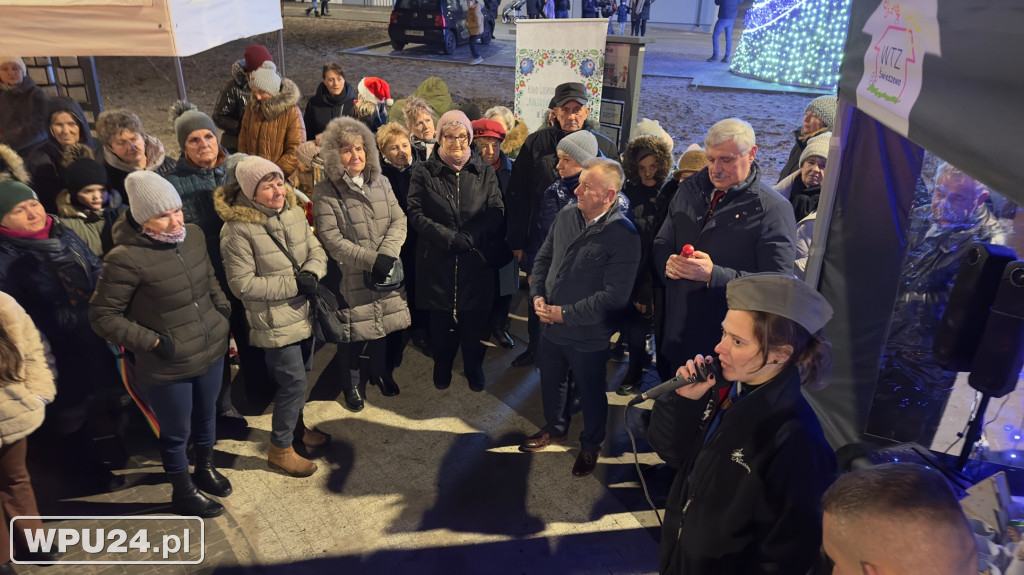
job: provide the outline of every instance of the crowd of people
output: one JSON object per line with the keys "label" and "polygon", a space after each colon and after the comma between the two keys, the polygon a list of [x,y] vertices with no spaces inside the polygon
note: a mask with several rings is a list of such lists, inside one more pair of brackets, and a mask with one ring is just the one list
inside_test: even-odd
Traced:
{"label": "crowd of people", "polygon": [[[409,343],[433,361],[432,383],[439,391],[451,387],[458,350],[469,390],[484,391],[487,340],[507,349],[516,345],[509,332],[509,310],[523,271],[528,285],[528,344],[511,366],[539,369],[545,425],[518,446],[529,453],[566,441],[571,417],[582,410],[583,424],[573,476],[592,474],[605,441],[608,410],[606,366],[615,332],[628,350],[629,367],[617,393],[636,394],[653,363],[662,381],[681,375],[689,384],[658,399],[651,414],[649,443],[677,474],[668,496],[660,565],[663,573],[804,572],[816,561],[822,535],[820,503],[836,472],[834,454],[800,388],[822,385],[831,361],[824,329],[833,311],[821,295],[794,275],[804,268],[838,101],[826,95],[811,101],[778,185],[764,182],[753,126],[737,117],[715,122],[702,143],[673,156],[673,138],[655,122],[644,121],[622,152],[595,128],[583,84],[562,83],[550,101],[549,125],[531,133],[507,108],[459,109],[434,78],[398,104],[384,79],[366,76],[353,87],[339,62],[326,63],[316,93],[304,105],[297,84],[279,75],[267,49],[254,44],[235,65],[210,116],[182,101],[171,112],[180,155],[172,159],[131,110],[106,110],[96,120],[96,141],[76,101],[42,95],[18,58],[0,58],[0,358],[0,382],[19,403],[16,426],[0,427],[0,486],[17,504],[2,503],[4,517],[30,515],[35,503],[25,468],[25,436],[39,426],[69,457],[90,459],[100,479],[110,475],[86,444],[99,424],[88,405],[122,383],[113,359],[122,355],[141,406],[157,424],[163,467],[172,486],[172,509],[184,515],[218,516],[233,487],[212,461],[218,420],[241,417],[232,403],[228,357],[236,350],[247,394],[269,389],[274,402],[267,466],[303,478],[318,468],[292,446],[321,447],[330,437],[305,425],[302,416],[315,341],[312,298],[325,287],[340,301],[335,382],[348,410],[363,410],[369,385],[392,398],[407,384],[394,377]],[[837,485],[826,500],[826,530],[849,512]],[[843,565],[854,551],[828,551]]]}

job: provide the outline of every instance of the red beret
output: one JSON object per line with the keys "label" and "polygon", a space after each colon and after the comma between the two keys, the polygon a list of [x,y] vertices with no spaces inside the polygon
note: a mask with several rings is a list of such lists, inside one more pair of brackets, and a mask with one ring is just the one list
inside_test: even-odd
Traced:
{"label": "red beret", "polygon": [[504,139],[506,134],[504,127],[499,122],[488,119],[480,119],[472,121],[473,133],[473,138],[486,137],[497,138],[499,141]]}

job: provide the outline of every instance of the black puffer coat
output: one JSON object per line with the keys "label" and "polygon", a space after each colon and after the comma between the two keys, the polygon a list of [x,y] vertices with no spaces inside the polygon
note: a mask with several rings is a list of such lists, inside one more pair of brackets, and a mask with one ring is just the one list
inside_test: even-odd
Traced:
{"label": "black puffer coat", "polygon": [[[504,241],[504,208],[493,168],[484,164],[476,152],[459,173],[443,162],[435,148],[434,155],[414,169],[409,190],[408,215],[411,226],[418,232],[416,263],[417,308],[430,311],[490,311],[496,291],[496,275],[491,268],[500,268],[512,257]],[[469,236],[473,249],[469,252],[456,255],[450,249],[451,241],[458,232]]]}
{"label": "black puffer coat", "polygon": [[248,77],[244,69],[244,59],[232,63],[231,78],[222,89],[213,110],[212,118],[217,127],[222,129],[221,145],[231,153],[237,152],[238,146],[238,136],[241,128],[241,124],[251,93],[248,83]]}
{"label": "black puffer coat", "polygon": [[88,313],[88,302],[100,274],[102,262],[78,236],[54,216],[48,240],[16,239],[0,234],[0,290],[14,297],[26,311],[49,342],[56,360],[61,403],[71,405],[85,397],[101,377],[96,370],[105,368],[109,374],[114,367],[114,359],[101,339],[95,336],[90,327]]}
{"label": "black puffer coat", "polygon": [[333,97],[328,91],[325,85],[321,82],[318,86],[315,94],[308,101],[304,112],[303,119],[305,126],[307,139],[312,140],[326,129],[327,124],[333,119],[343,116],[353,116],[353,108],[356,97],[356,92],[351,83],[346,82],[342,94]]}
{"label": "black puffer coat", "polygon": [[37,146],[46,140],[46,126],[48,126],[46,115],[46,106],[48,98],[45,92],[35,84],[30,76],[25,75],[21,83],[9,89],[0,90],[0,143],[6,144],[24,156],[28,156],[32,147]]}
{"label": "black puffer coat", "polygon": [[[177,382],[203,373],[227,352],[230,304],[217,282],[207,254],[205,237],[199,227],[186,223],[186,239],[178,245],[159,242],[144,235],[128,211],[114,225],[114,238],[117,246],[107,254],[91,303],[89,316],[94,330],[103,338],[132,352],[138,378],[146,384],[167,384]],[[169,337],[173,344],[173,357],[163,360],[152,350],[158,338]]]}

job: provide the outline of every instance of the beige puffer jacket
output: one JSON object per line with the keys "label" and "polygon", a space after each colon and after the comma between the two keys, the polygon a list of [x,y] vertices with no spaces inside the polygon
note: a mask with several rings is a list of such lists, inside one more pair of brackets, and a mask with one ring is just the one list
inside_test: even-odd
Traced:
{"label": "beige puffer jacket", "polygon": [[320,278],[325,276],[327,256],[320,243],[313,234],[292,188],[288,186],[285,206],[280,213],[252,201],[244,195],[236,181],[217,188],[214,193],[214,207],[225,222],[220,235],[221,252],[229,289],[244,304],[250,331],[249,340],[252,345],[263,348],[277,348],[301,341],[311,336],[310,306],[307,296],[298,294],[294,266],[271,238],[270,234],[285,246],[303,271],[308,271]]}
{"label": "beige puffer jacket", "polygon": [[[345,341],[368,341],[378,339],[410,325],[410,317],[404,288],[389,292],[374,292],[364,286],[363,272],[372,270],[378,252],[397,258],[407,234],[407,222],[388,181],[381,173],[379,156],[373,135],[363,123],[355,119],[342,117],[331,121],[323,134],[321,154],[325,162],[326,178],[314,188],[313,207],[317,232],[328,252],[340,264],[342,275],[340,291],[349,307],[341,313],[347,329]],[[342,142],[353,135],[361,136],[366,153],[366,163],[362,174],[365,183],[359,189],[345,173],[339,151]],[[343,203],[355,229],[348,225],[343,212]]]}
{"label": "beige puffer jacket", "polygon": [[28,314],[10,295],[0,292],[0,322],[22,355],[21,381],[9,382],[0,382],[0,446],[9,445],[27,436],[40,426],[44,420],[45,408],[44,400],[49,403],[55,398],[56,390],[53,375],[47,363],[40,334]]}

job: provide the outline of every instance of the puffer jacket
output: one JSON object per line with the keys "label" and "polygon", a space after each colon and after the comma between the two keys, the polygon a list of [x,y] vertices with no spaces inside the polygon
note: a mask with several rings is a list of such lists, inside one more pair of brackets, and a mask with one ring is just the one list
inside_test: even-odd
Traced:
{"label": "puffer jacket", "polygon": [[[48,213],[59,213],[56,197],[63,190],[64,158],[65,150],[47,130],[48,139],[25,159],[32,174],[32,187],[39,197],[40,201]],[[95,146],[88,123],[81,106],[76,100],[65,97],[50,98],[47,104],[46,120],[47,126],[54,115],[60,112],[66,112],[74,118],[79,128],[79,144],[88,147],[91,151]]]}
{"label": "puffer jacket", "polygon": [[356,92],[352,84],[346,81],[342,93],[337,96],[332,96],[322,81],[318,86],[315,94],[307,102],[303,118],[307,138],[313,140],[326,129],[327,124],[333,119],[343,116],[352,116],[354,103],[357,96]]}
{"label": "puffer jacket", "polygon": [[[475,150],[469,162],[458,172],[443,162],[436,148],[432,156],[415,168],[410,185],[409,206],[409,220],[418,233],[416,281],[417,307],[424,310],[454,312],[491,310],[495,290],[496,275],[491,268],[501,268],[512,256],[504,242],[504,208],[494,169],[485,164]],[[456,233],[464,233],[469,237],[473,250],[462,254],[452,253],[450,246]]]}
{"label": "puffer jacket", "polygon": [[240,60],[233,63],[231,69],[231,78],[222,89],[213,110],[212,118],[216,126],[222,129],[221,145],[230,152],[234,154],[238,149],[238,143],[242,120],[250,98],[251,91],[248,85],[248,76],[244,70],[244,60]]}
{"label": "puffer jacket", "polygon": [[[411,321],[404,288],[388,292],[373,292],[365,286],[363,272],[372,270],[378,252],[398,259],[406,236],[407,222],[388,181],[381,173],[379,157],[372,134],[364,124],[352,118],[341,118],[331,122],[324,134],[322,152],[327,177],[314,188],[313,209],[317,233],[332,258],[338,262],[342,273],[340,293],[349,306],[340,313],[346,328],[344,342],[372,341],[409,326]],[[365,183],[359,188],[345,173],[339,151],[343,139],[353,135],[361,136],[366,152],[366,163],[362,174]]]}
{"label": "puffer jacket", "polygon": [[[103,152],[103,159],[108,177],[108,188],[122,193],[122,197],[127,205],[128,199],[125,193],[124,182],[129,173],[139,170],[136,166],[126,163],[113,153],[111,149],[104,145]],[[176,161],[165,156],[164,146],[160,140],[147,134],[143,134],[147,163],[145,170],[154,172],[162,176],[169,174],[176,168]]]}
{"label": "puffer jacket", "polygon": [[165,176],[178,192],[182,201],[182,208],[185,222],[197,225],[202,229],[207,241],[207,250],[222,288],[226,288],[224,272],[220,248],[220,234],[223,221],[214,206],[214,190],[226,183],[227,175],[224,163],[228,153],[225,149],[221,148],[215,168],[201,168],[194,165],[182,154],[174,171]]}
{"label": "puffer jacket", "polygon": [[[89,316],[94,330],[103,338],[130,351],[139,381],[156,385],[174,383],[203,373],[227,352],[229,326],[230,304],[217,282],[206,251],[206,243],[201,228],[187,223],[185,240],[179,244],[160,242],[145,235],[127,210],[115,224],[113,233],[116,246],[107,254],[100,277],[90,303]],[[171,359],[161,359],[152,349],[160,338],[169,337],[174,345]]]}
{"label": "puffer jacket", "polygon": [[48,123],[45,115],[48,97],[44,91],[36,85],[30,76],[25,75],[20,84],[6,89],[0,89],[0,141],[26,156],[31,148],[40,144],[46,140]]}
{"label": "puffer jacket", "polygon": [[20,381],[0,382],[0,446],[7,446],[26,437],[43,423],[45,411],[45,403],[53,400],[56,393],[53,375],[47,364],[43,345],[39,332],[26,312],[10,295],[0,292],[0,322],[22,357],[23,363],[19,373]]}
{"label": "puffer jacket", "polygon": [[482,7],[482,0],[477,0],[466,3],[468,7],[466,14],[467,28],[470,35],[479,35],[484,33],[484,21]]}
{"label": "puffer jacket", "polygon": [[280,92],[262,103],[252,98],[245,111],[240,129],[238,151],[247,154],[256,155],[273,162],[279,166],[288,178],[298,169],[298,160],[295,152],[299,145],[306,141],[306,133],[298,103],[301,97],[299,89],[293,81],[283,78]]}
{"label": "puffer jacket", "polygon": [[320,243],[313,234],[292,189],[289,185],[285,207],[279,212],[250,201],[235,181],[217,188],[214,194],[214,206],[225,223],[219,235],[229,289],[245,305],[251,345],[263,348],[279,348],[311,337],[310,307],[308,297],[297,292],[296,273],[291,261],[271,238],[271,234],[287,249],[302,271],[307,271],[322,279],[326,273],[326,255]]}
{"label": "puffer jacket", "polygon": [[82,206],[72,200],[70,192],[65,188],[57,197],[57,214],[62,217],[62,222],[85,242],[95,255],[102,258],[114,246],[112,232],[113,224],[126,208],[123,204],[121,196],[116,190],[108,191],[104,206],[99,210],[92,210]]}

